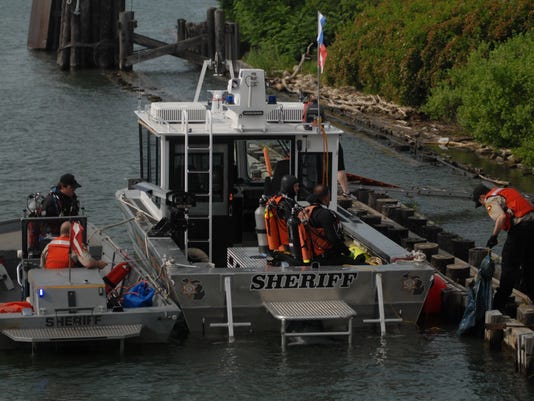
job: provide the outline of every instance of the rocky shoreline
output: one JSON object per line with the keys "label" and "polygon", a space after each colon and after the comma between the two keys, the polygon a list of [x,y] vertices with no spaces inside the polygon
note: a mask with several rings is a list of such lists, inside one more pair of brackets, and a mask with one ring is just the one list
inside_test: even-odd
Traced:
{"label": "rocky shoreline", "polygon": [[[379,95],[367,95],[360,93],[351,87],[333,88],[322,86],[320,102],[334,118],[339,118],[343,123],[379,133],[398,143],[398,147],[407,146],[406,150],[410,150],[426,157],[434,157],[445,163],[469,172],[500,185],[507,185],[506,181],[486,176],[481,169],[468,165],[464,165],[447,157],[438,156],[430,147],[437,145],[467,149],[488,160],[509,169],[520,169],[523,175],[534,174],[534,168],[523,165],[513,154],[510,149],[495,149],[489,146],[477,142],[457,125],[428,120],[426,117],[412,108],[400,106],[384,100]],[[286,72],[282,76],[271,79],[270,84],[275,90],[294,94],[303,93],[304,95],[315,94],[317,90],[317,81],[315,76],[299,74],[292,75]]]}

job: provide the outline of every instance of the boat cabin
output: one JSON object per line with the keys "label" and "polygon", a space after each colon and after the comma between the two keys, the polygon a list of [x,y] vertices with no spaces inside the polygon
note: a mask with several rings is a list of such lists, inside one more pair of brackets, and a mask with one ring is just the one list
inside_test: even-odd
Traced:
{"label": "boat cabin", "polygon": [[[300,201],[319,183],[328,185],[332,190],[331,208],[336,210],[338,149],[341,130],[329,124],[304,116],[305,104],[301,102],[279,102],[275,96],[267,95],[264,71],[259,69],[241,69],[237,77],[229,80],[226,90],[211,90],[211,101],[171,102],[152,103],[147,108],[138,110],[140,179],[132,182],[130,187],[145,190],[155,203],[152,214],[161,220],[154,229],[170,229],[176,242],[183,248],[193,247],[202,249],[216,266],[226,266],[227,248],[234,246],[251,246],[257,244],[254,215],[262,195],[270,195],[279,191],[281,177],[285,174],[295,175],[301,183]],[[177,226],[188,227],[184,234]],[[316,108],[309,113],[318,114]]]}

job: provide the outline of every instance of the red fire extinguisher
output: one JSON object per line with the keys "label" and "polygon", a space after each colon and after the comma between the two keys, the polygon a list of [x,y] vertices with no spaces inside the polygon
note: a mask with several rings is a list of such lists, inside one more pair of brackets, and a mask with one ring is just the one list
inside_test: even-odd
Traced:
{"label": "red fire extinguisher", "polygon": [[119,282],[123,280],[131,270],[131,268],[127,262],[121,262],[116,265],[107,275],[103,277],[103,281],[105,282],[106,286],[105,285],[106,294],[109,294],[110,291],[117,286]]}

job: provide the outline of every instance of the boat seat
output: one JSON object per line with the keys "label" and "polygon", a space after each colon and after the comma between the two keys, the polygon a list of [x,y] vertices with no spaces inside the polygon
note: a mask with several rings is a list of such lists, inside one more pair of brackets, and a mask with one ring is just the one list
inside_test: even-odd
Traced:
{"label": "boat seat", "polygon": [[[281,342],[282,348],[285,352],[287,337],[310,336],[347,336],[349,345],[352,345],[352,320],[356,313],[347,303],[341,300],[322,300],[320,301],[282,301],[264,302],[265,307],[273,317],[281,321]],[[319,321],[326,320],[333,320],[336,319],[347,319],[347,331],[331,331],[309,332],[286,332],[286,322],[293,321],[315,320]]]}

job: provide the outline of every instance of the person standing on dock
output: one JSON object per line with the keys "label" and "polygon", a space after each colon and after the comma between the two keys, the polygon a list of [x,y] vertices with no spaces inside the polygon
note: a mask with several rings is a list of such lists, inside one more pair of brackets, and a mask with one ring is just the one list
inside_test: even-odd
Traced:
{"label": "person standing on dock", "polygon": [[486,246],[491,249],[498,244],[498,235],[503,230],[508,232],[502,251],[502,268],[499,286],[496,291],[494,298],[494,307],[503,311],[507,301],[511,294],[515,283],[520,282],[520,290],[524,292],[534,301],[534,252],[532,252],[534,244],[534,206],[515,189],[511,188],[488,188],[480,183],[473,189],[473,199],[476,207],[484,206],[490,217],[495,223],[492,234],[488,240]]}

